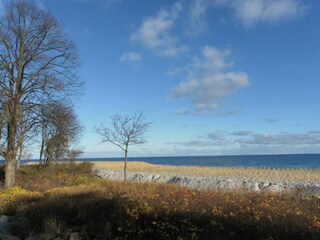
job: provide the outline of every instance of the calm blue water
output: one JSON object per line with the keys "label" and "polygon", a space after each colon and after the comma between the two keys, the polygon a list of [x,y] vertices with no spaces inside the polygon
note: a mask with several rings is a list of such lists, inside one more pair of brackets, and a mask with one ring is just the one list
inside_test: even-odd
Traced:
{"label": "calm blue water", "polygon": [[[253,167],[286,168],[320,168],[320,154],[294,154],[290,155],[253,155],[231,156],[203,156],[159,157],[139,157],[129,158],[129,161],[142,161],[154,164],[174,165],[201,166],[215,166],[238,167]],[[123,161],[123,158],[83,158],[79,161]],[[0,159],[0,163],[4,163]]]}
{"label": "calm blue water", "polygon": [[[281,168],[320,168],[320,154],[295,154],[291,155],[253,155],[231,156],[197,156],[175,157],[141,157],[129,158],[129,161],[142,161],[154,164],[174,165],[201,166],[215,166],[238,167],[258,167]],[[90,160],[99,161],[123,161],[123,158],[95,158]],[[85,161],[90,159],[81,159]]]}

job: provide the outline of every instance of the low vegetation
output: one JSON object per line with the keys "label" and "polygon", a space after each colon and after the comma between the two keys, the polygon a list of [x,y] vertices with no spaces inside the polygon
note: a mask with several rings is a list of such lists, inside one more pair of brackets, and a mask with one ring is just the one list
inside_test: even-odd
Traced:
{"label": "low vegetation", "polygon": [[[190,175],[207,176],[216,176],[236,178],[251,180],[264,181],[289,182],[303,182],[307,183],[320,182],[320,169],[283,169],[261,168],[251,168],[229,167],[209,167],[187,166],[158,165],[151,164],[143,162],[128,162],[128,171],[152,172],[157,173]],[[119,170],[123,170],[123,162],[96,162],[95,164],[100,168]]]}
{"label": "low vegetation", "polygon": [[21,187],[16,187],[0,190],[0,214],[25,216],[29,219],[32,225],[30,233],[33,237],[46,232],[48,239],[59,236],[67,240],[71,233],[77,232],[82,239],[270,239],[320,239],[320,199],[314,196],[304,197],[297,194],[293,195],[269,193],[254,193],[242,190],[232,192],[216,191],[198,191],[168,184],[143,184],[102,180],[96,180],[90,174],[91,165],[87,163],[77,165],[58,164],[46,169],[40,169],[36,166],[23,166],[18,172],[18,182]]}

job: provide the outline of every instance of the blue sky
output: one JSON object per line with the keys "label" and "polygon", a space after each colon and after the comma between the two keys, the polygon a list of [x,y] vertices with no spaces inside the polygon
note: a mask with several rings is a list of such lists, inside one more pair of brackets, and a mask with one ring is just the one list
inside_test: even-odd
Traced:
{"label": "blue sky", "polygon": [[187,0],[183,1],[109,0],[37,0],[39,6],[48,10],[60,21],[69,37],[77,44],[83,65],[79,70],[79,75],[87,84],[80,102],[76,105],[80,120],[85,127],[81,145],[86,157],[102,157],[123,156],[121,150],[107,143],[101,144],[99,136],[93,132],[94,126],[104,123],[108,124],[109,116],[113,114],[132,114],[136,111],[143,111],[147,119],[154,123],[148,134],[149,143],[141,147],[131,147],[130,156],[194,155],[265,154],[288,153],[320,153],[320,113],[319,109],[320,95],[320,3],[315,0]]}

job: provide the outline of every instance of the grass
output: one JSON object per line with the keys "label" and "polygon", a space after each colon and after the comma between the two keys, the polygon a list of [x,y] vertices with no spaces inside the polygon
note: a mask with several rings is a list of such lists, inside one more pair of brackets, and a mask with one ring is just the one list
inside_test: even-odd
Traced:
{"label": "grass", "polygon": [[[22,188],[27,189],[31,191],[37,191],[42,192],[52,188],[59,187],[69,186],[77,184],[86,182],[93,178],[91,173],[92,163],[84,162],[80,164],[73,163],[61,164],[53,164],[46,168],[40,167],[39,169],[39,165],[25,165],[21,166],[19,170],[17,170],[16,184]],[[0,188],[3,188],[4,184],[4,165],[0,169]]]}
{"label": "grass", "polygon": [[[128,162],[128,171],[152,172],[156,173],[175,174],[187,175],[208,176],[223,177],[238,178],[248,180],[268,181],[283,182],[302,182],[307,183],[320,182],[320,169],[282,169],[260,168],[247,168],[225,167],[205,167],[183,166],[161,165],[156,165],[143,162]],[[95,162],[94,164],[101,168],[119,170],[123,170],[123,162]]]}
{"label": "grass", "polygon": [[[32,224],[30,233],[35,236],[41,233],[46,233],[48,239],[58,236],[67,239],[71,232],[78,232],[82,239],[266,239],[320,239],[320,198],[312,196],[307,197],[270,193],[259,194],[243,190],[229,192],[219,191],[197,191],[169,184],[144,184],[117,182],[93,179],[90,173],[91,164],[67,165],[63,164],[46,169],[39,169],[35,166],[24,166],[18,173],[18,183],[24,186],[0,190],[0,214],[26,216]],[[46,183],[41,186],[42,181]]]}

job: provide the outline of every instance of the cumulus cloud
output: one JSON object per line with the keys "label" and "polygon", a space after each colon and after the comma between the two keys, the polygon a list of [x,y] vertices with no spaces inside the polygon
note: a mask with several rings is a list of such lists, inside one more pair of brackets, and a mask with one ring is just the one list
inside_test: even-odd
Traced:
{"label": "cumulus cloud", "polygon": [[284,21],[293,19],[302,15],[308,10],[307,6],[300,0],[216,0],[216,4],[231,9],[233,15],[235,19],[240,21],[243,26],[247,27],[251,27],[257,24],[262,23],[272,23],[270,24],[278,23]]}
{"label": "cumulus cloud", "polygon": [[248,136],[254,134],[250,131],[242,130],[244,131],[236,131],[231,133],[231,135],[236,136]]}
{"label": "cumulus cloud", "polygon": [[123,62],[137,62],[141,60],[142,59],[140,54],[135,52],[129,52],[125,53],[121,56],[120,61]]}
{"label": "cumulus cloud", "polygon": [[183,73],[187,73],[189,72],[189,68],[187,67],[170,67],[167,72],[168,77],[169,76],[172,76],[177,75]]}
{"label": "cumulus cloud", "polygon": [[210,4],[210,1],[206,0],[192,0],[194,1],[190,4],[189,19],[189,24],[186,31],[188,35],[197,35],[206,31],[208,26],[207,27],[206,13],[208,8]]}
{"label": "cumulus cloud", "polygon": [[176,56],[181,53],[186,51],[186,47],[182,45],[179,45],[177,38],[173,36],[171,32],[175,22],[179,16],[183,8],[182,4],[180,2],[176,2],[169,10],[163,8],[159,10],[156,16],[145,19],[137,30],[130,37],[132,41],[140,42],[143,46],[150,49],[155,50],[158,55],[163,56]]}
{"label": "cumulus cloud", "polygon": [[231,144],[231,143],[226,137],[226,133],[225,131],[221,131],[217,130],[217,131],[207,134],[207,136],[205,136],[205,138],[211,140],[212,144],[212,145],[217,146],[226,146]]}
{"label": "cumulus cloud", "polygon": [[190,70],[191,74],[188,79],[179,83],[179,85],[171,89],[170,96],[175,99],[189,99],[195,114],[200,115],[208,114],[216,110],[220,101],[240,89],[248,85],[249,81],[248,75],[244,72],[225,71],[225,69],[233,65],[233,63],[226,60],[231,55],[231,51],[229,49],[225,50],[221,50],[207,45],[203,50],[200,58],[195,58],[192,69]]}
{"label": "cumulus cloud", "polygon": [[188,115],[190,112],[190,110],[186,108],[180,108],[182,109],[178,109],[176,112],[177,115]]}

